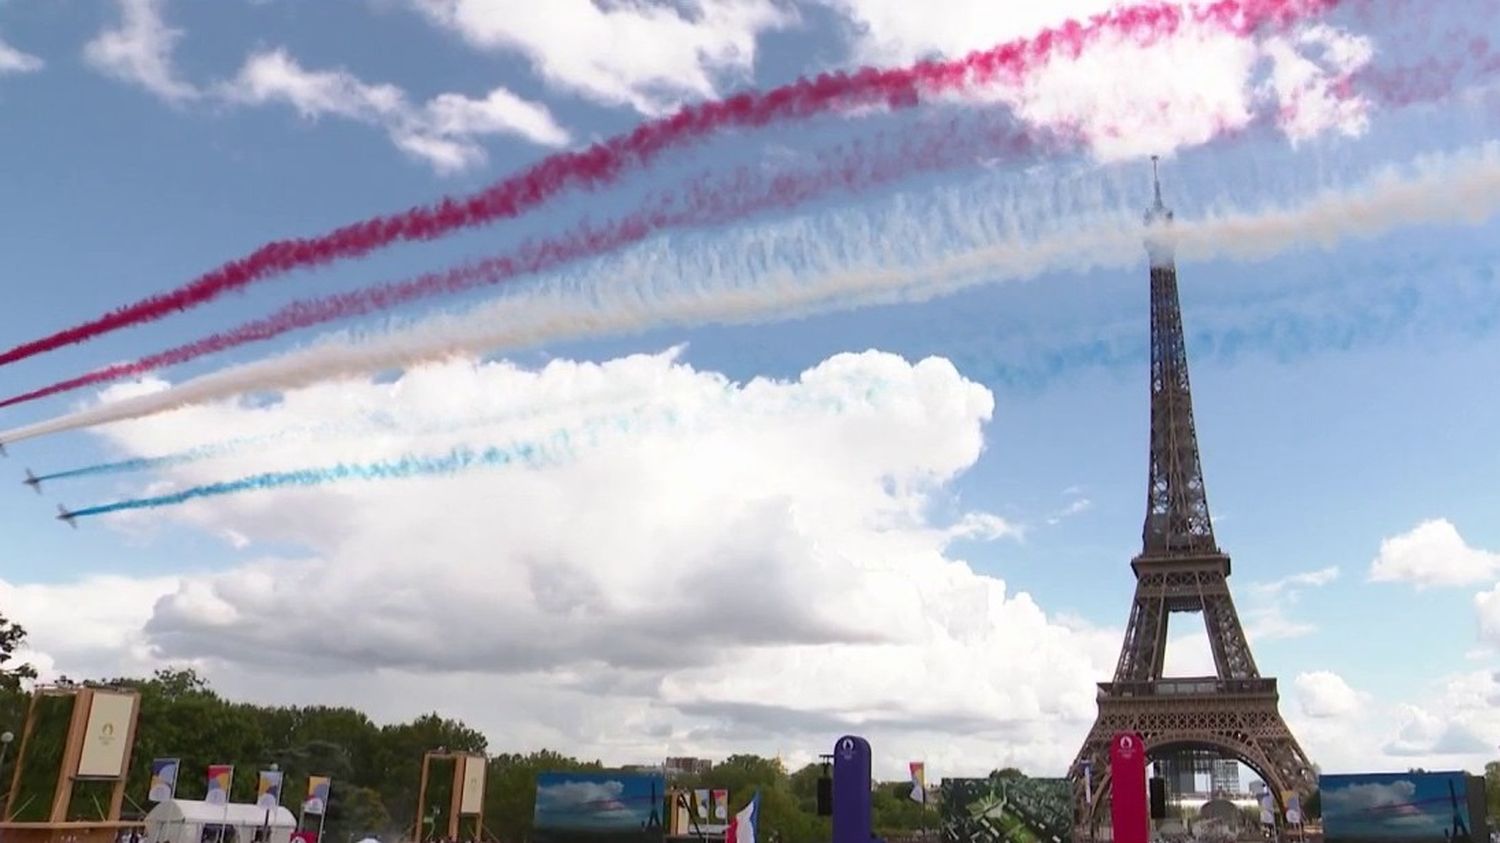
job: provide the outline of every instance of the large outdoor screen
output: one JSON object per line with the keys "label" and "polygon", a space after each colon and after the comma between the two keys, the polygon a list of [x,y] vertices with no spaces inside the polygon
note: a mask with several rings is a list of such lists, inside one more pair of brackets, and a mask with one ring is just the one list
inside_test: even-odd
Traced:
{"label": "large outdoor screen", "polygon": [[1471,786],[1471,777],[1461,772],[1331,775],[1320,776],[1321,811],[1326,843],[1480,843],[1487,840],[1482,784]]}
{"label": "large outdoor screen", "polygon": [[980,779],[944,779],[941,785],[943,834],[945,843],[1061,843],[1070,839],[1073,814],[1071,783],[1066,779],[996,776]]}
{"label": "large outdoor screen", "polygon": [[536,843],[660,843],[664,838],[664,779],[661,774],[607,772],[548,773],[538,774],[532,840]]}

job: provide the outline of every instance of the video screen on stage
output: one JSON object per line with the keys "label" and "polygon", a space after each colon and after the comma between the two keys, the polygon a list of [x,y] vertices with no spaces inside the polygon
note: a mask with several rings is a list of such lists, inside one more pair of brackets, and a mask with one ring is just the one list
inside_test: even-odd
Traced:
{"label": "video screen on stage", "polygon": [[601,772],[541,773],[537,777],[532,839],[533,843],[661,843],[664,838],[664,814],[665,784],[663,775],[605,771]]}
{"label": "video screen on stage", "polygon": [[1060,843],[1070,839],[1073,819],[1072,788],[1068,779],[993,775],[987,778],[965,779],[944,779],[941,784],[941,812],[944,843]]}
{"label": "video screen on stage", "polygon": [[1421,772],[1422,773],[1328,775],[1319,776],[1321,811],[1326,843],[1483,843],[1488,840],[1482,780],[1462,772]]}

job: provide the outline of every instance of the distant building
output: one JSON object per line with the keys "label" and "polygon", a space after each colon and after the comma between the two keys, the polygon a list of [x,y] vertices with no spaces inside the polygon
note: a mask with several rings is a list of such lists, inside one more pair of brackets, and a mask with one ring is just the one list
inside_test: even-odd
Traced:
{"label": "distant building", "polygon": [[1211,772],[1211,793],[1216,796],[1237,796],[1242,794],[1243,790],[1240,780],[1239,762],[1233,759],[1217,759],[1212,763]]}
{"label": "distant building", "polygon": [[711,771],[713,763],[710,759],[691,757],[666,757],[662,769],[669,780],[680,777],[687,776],[705,775]]}

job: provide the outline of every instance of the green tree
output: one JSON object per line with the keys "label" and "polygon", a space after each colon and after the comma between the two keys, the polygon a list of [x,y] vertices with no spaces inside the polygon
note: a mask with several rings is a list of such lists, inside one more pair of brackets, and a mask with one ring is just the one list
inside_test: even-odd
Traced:
{"label": "green tree", "polygon": [[925,814],[925,806],[910,798],[913,786],[910,782],[879,784],[872,794],[873,822],[874,831],[878,835],[917,830],[922,828],[932,819]]}
{"label": "green tree", "polygon": [[327,814],[324,823],[324,840],[328,843],[350,843],[372,836],[388,839],[403,830],[392,820],[379,792],[372,788],[349,784],[339,787],[335,782],[335,789],[326,808]]}
{"label": "green tree", "polygon": [[17,662],[15,653],[24,644],[27,634],[22,626],[0,615],[0,690],[13,692],[20,691],[23,681],[35,679],[37,674],[33,666],[24,662]]}

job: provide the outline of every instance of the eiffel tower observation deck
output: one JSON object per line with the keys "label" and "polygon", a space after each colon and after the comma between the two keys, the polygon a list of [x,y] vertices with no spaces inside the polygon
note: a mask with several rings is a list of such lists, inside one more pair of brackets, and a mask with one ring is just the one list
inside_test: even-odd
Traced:
{"label": "eiffel tower observation deck", "polygon": [[[1097,685],[1098,716],[1072,766],[1081,839],[1093,839],[1093,829],[1109,816],[1109,746],[1114,735],[1125,730],[1140,733],[1152,760],[1207,751],[1245,763],[1263,779],[1279,803],[1292,791],[1305,799],[1316,787],[1316,773],[1280,714],[1276,679],[1260,675],[1229,591],[1230,559],[1215,542],[1196,433],[1176,270],[1171,241],[1172,212],[1164,204],[1153,157],[1154,202],[1146,214],[1146,246],[1150,260],[1150,428],[1147,503],[1141,551],[1130,563],[1137,582],[1114,680]],[[1163,673],[1170,617],[1183,612],[1202,615],[1216,672],[1203,677],[1166,677]]]}

